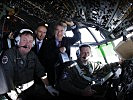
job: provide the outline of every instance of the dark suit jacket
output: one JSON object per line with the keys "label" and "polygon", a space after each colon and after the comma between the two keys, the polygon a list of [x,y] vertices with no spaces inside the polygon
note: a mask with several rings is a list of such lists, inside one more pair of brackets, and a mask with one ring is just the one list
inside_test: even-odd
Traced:
{"label": "dark suit jacket", "polygon": [[[32,49],[32,50],[37,56],[40,62],[43,66],[45,69],[44,64],[44,59],[43,61],[41,57],[43,57],[41,55],[43,54],[43,50],[46,50],[42,48],[45,47],[46,39],[44,38],[43,42],[38,53],[37,52],[37,46],[36,41],[35,39],[35,44],[33,48]],[[43,86],[42,80],[38,77],[35,75],[34,76],[36,85],[37,84],[42,84]],[[43,45],[44,45],[44,46],[43,47]],[[42,64],[42,62],[43,62],[43,63]]]}
{"label": "dark suit jacket", "polygon": [[43,54],[43,50],[46,50],[42,48],[44,48],[45,47],[46,43],[46,39],[44,38],[43,42],[38,53],[37,52],[37,45],[35,40],[35,45],[32,49],[32,52],[33,50],[38,57],[40,62],[41,60],[40,56]]}
{"label": "dark suit jacket", "polygon": [[[45,68],[48,74],[48,79],[50,83],[50,84],[54,84],[55,80],[55,66],[57,63],[58,61],[59,63],[59,49],[56,45],[55,37],[52,38],[47,40],[45,45],[43,45],[43,47],[40,51],[40,52],[44,52],[40,55],[40,60],[43,65]],[[70,54],[70,46],[71,46],[75,43],[80,40],[81,36],[81,34],[78,29],[78,27],[76,27],[76,28],[72,30],[74,34],[74,36],[72,37],[63,37],[62,41],[61,42],[61,46],[66,47],[66,54],[67,52],[69,56]]]}

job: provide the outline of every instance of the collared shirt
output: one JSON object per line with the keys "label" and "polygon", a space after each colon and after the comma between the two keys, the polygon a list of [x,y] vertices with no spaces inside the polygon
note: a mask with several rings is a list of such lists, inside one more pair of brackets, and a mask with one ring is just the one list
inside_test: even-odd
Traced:
{"label": "collared shirt", "polygon": [[41,48],[43,41],[44,40],[39,41],[36,37],[36,43],[40,42],[39,45],[39,50]]}
{"label": "collared shirt", "polygon": [[55,43],[56,41],[56,46],[59,47],[59,42],[60,42],[62,41],[58,41],[56,38]]}

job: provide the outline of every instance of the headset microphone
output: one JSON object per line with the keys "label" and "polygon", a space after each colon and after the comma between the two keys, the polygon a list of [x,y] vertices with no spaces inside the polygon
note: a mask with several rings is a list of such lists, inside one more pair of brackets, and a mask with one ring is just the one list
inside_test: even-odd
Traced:
{"label": "headset microphone", "polygon": [[20,47],[27,48],[29,47],[27,46],[19,46],[20,49]]}
{"label": "headset microphone", "polygon": [[88,56],[86,57],[81,57],[85,60],[87,60],[91,57]]}

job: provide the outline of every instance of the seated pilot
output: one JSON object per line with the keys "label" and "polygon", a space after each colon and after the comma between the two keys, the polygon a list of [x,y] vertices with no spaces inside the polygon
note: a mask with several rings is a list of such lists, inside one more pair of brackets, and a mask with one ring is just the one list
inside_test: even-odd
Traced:
{"label": "seated pilot", "polygon": [[[99,64],[96,65],[89,61],[89,57],[91,52],[91,47],[88,45],[84,44],[79,47],[80,53],[78,59],[76,61],[72,61],[68,62],[66,66],[68,67],[65,67],[63,72],[59,81],[59,88],[62,92],[59,93],[63,93],[63,91],[66,95],[83,96],[91,96],[95,94],[96,92],[95,90],[91,88],[91,86],[93,79],[93,75],[94,75],[96,71],[100,71],[100,73],[106,72],[110,70],[114,67],[119,65],[119,63],[118,62],[110,64],[108,64],[103,67]],[[101,69],[102,67],[102,71]]]}

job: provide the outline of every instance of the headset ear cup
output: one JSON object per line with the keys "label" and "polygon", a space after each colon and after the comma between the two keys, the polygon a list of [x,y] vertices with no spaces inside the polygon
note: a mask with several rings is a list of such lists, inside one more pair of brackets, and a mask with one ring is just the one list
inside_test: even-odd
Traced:
{"label": "headset ear cup", "polygon": [[33,48],[35,45],[35,41],[34,39],[32,46]]}
{"label": "headset ear cup", "polygon": [[80,50],[79,49],[76,51],[76,55],[78,59],[80,55]]}
{"label": "headset ear cup", "polygon": [[20,42],[20,36],[17,36],[15,39],[15,45],[17,45],[18,46]]}
{"label": "headset ear cup", "polygon": [[[20,36],[17,36],[15,39],[15,45],[17,45],[18,46],[20,42]],[[34,39],[32,46],[33,48],[35,45],[35,41]]]}

